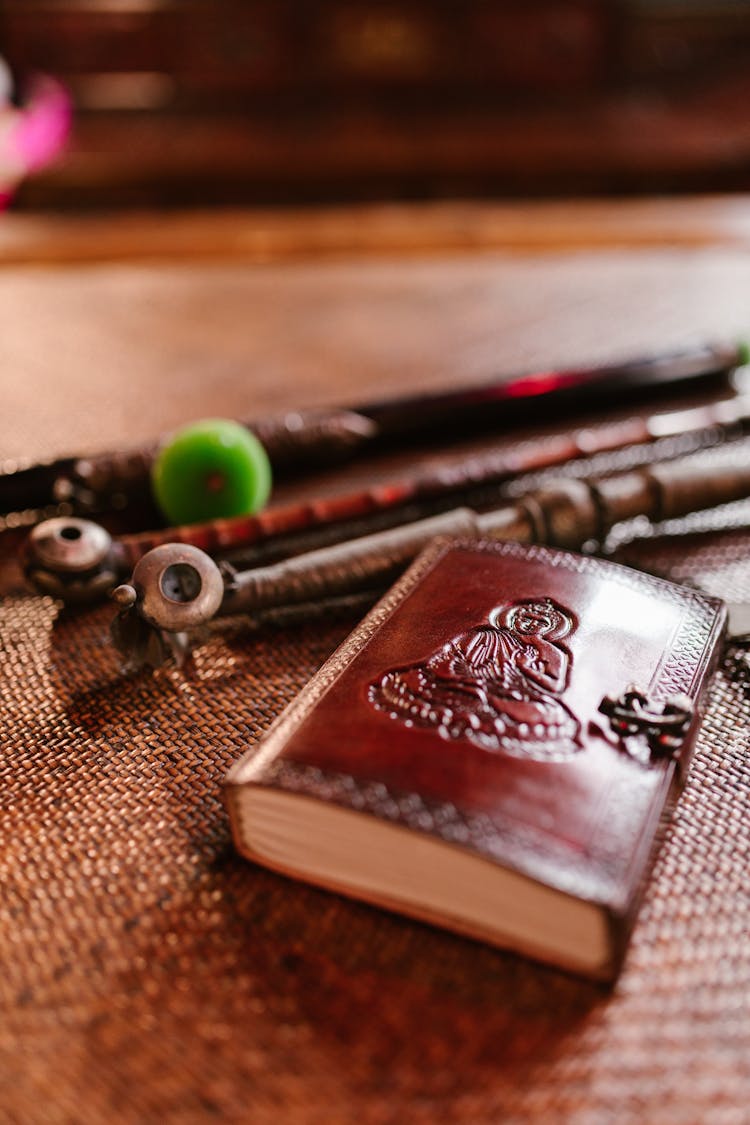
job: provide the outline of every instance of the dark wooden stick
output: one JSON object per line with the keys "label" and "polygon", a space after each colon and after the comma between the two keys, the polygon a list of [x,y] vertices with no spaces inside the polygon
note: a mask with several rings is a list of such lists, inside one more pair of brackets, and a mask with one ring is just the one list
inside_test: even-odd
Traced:
{"label": "dark wooden stick", "polygon": [[[571,406],[579,412],[607,401],[649,397],[656,393],[715,381],[748,359],[746,345],[701,346],[674,353],[597,367],[541,372],[443,392],[399,398],[342,409],[294,412],[266,419],[242,421],[263,441],[276,471],[307,469],[381,446],[413,441],[416,437],[477,431],[488,426],[543,422]],[[149,473],[159,444],[155,442],[133,450],[63,458],[39,464],[26,464],[10,461],[0,465],[0,511],[21,518],[22,511],[32,513],[63,502],[74,512],[103,511],[128,504],[150,503]]]}

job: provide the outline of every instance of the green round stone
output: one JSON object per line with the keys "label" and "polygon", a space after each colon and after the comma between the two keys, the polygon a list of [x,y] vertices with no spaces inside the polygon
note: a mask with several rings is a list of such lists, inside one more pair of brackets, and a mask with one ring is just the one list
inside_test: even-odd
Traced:
{"label": "green round stone", "polygon": [[237,516],[256,512],[264,506],[270,494],[272,477],[270,462],[263,446],[251,432],[237,422],[220,419],[207,419],[189,425],[174,433],[159,451],[152,470],[152,488],[157,503],[170,523],[178,524],[204,522],[215,518]]}

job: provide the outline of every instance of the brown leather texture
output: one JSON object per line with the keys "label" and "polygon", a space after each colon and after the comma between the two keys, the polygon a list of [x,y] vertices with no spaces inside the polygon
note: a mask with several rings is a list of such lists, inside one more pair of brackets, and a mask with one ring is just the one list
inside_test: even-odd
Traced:
{"label": "brown leather texture", "polygon": [[[612,992],[476,943],[283,879],[234,854],[220,788],[228,767],[257,740],[355,624],[352,617],[251,636],[236,626],[197,652],[189,669],[121,679],[108,640],[109,607],[71,614],[24,589],[5,535],[2,614],[0,976],[0,1117],[27,1125],[233,1121],[305,1123],[566,1122],[572,1125],[742,1123],[750,1103],[750,927],[747,727],[750,705],[741,683],[719,673],[684,792],[665,835],[621,977]],[[590,252],[440,254],[263,265],[131,262],[0,269],[4,405],[0,425],[4,457],[36,456],[137,442],[187,418],[339,401],[540,365],[598,359],[682,343],[688,334],[731,335],[746,327],[750,261],[742,248],[598,248]],[[735,530],[638,547],[639,565],[693,580],[711,593],[750,596],[747,513],[734,507]],[[349,479],[386,475],[381,464],[353,469]],[[310,494],[324,485],[311,479],[292,492]]]}

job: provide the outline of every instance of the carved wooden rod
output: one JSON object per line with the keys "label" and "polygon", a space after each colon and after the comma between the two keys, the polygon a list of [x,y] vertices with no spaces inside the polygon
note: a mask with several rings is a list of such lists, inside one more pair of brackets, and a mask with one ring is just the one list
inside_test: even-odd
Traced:
{"label": "carved wooden rod", "polygon": [[[587,410],[608,402],[643,400],[684,387],[696,388],[707,383],[714,385],[749,358],[747,344],[731,345],[701,345],[683,351],[598,367],[538,372],[443,392],[435,392],[328,410],[295,411],[266,419],[242,421],[263,441],[275,470],[301,470],[339,461],[384,445],[403,444],[421,436],[474,432],[519,423],[537,424],[560,415],[564,409]],[[0,509],[10,527],[41,518],[37,513],[53,505],[66,504],[69,512],[86,513],[150,502],[149,474],[159,443],[153,442],[140,448],[85,456],[71,456],[42,463],[0,462]]]}
{"label": "carved wooden rod", "polygon": [[121,536],[117,539],[125,561],[131,568],[144,553],[161,543],[178,541],[192,544],[212,555],[221,555],[274,540],[341,524],[341,538],[353,538],[346,525],[358,521],[360,535],[376,529],[379,515],[414,505],[429,506],[430,502],[496,485],[502,485],[516,478],[604,454],[649,446],[647,456],[655,460],[668,459],[738,438],[750,423],[750,396],[737,396],[717,403],[675,412],[660,413],[555,434],[508,451],[490,451],[473,454],[460,460],[417,471],[399,480],[336,496],[272,508],[255,515],[213,521],[180,528],[167,528]]}
{"label": "carved wooden rod", "polygon": [[220,612],[236,613],[318,600],[388,584],[427,543],[438,535],[510,540],[576,549],[591,541],[601,542],[614,524],[643,515],[656,523],[750,496],[750,445],[744,441],[728,455],[712,462],[701,454],[592,480],[563,480],[482,515],[464,507],[430,518],[233,575],[224,594]]}
{"label": "carved wooden rod", "polygon": [[327,615],[336,605],[355,605],[360,595],[372,601],[435,536],[543,543],[564,548],[579,548],[591,541],[601,541],[615,524],[640,516],[662,521],[750,496],[750,441],[742,441],[729,448],[699,454],[614,475],[583,480],[564,479],[483,514],[464,508],[297,556],[279,563],[242,572],[218,566],[208,555],[190,544],[161,544],[138,561],[129,583],[118,586],[113,595],[120,609],[112,625],[112,636],[127,672],[147,666],[158,667],[171,657],[181,663],[191,646],[193,633],[219,615],[249,614],[256,624],[284,624]]}

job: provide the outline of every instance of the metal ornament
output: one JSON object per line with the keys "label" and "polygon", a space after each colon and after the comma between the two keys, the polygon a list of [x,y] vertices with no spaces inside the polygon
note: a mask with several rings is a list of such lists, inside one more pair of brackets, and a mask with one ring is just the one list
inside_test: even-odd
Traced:
{"label": "metal ornament", "polygon": [[224,582],[220,569],[212,559],[199,549],[187,544],[171,544],[158,547],[146,554],[136,566],[130,583],[118,586],[112,595],[120,609],[112,625],[113,642],[123,658],[125,671],[135,671],[147,664],[158,668],[171,657],[180,665],[191,648],[194,631],[213,618],[220,608],[224,594]]}
{"label": "metal ornament", "polygon": [[88,602],[103,596],[110,591],[117,579],[118,568],[112,539],[107,531],[95,522],[73,517],[60,517],[45,521],[34,528],[29,537],[24,565],[27,578],[39,590],[70,603]]}
{"label": "metal ornament", "polygon": [[677,694],[658,701],[634,685],[630,685],[619,697],[605,696],[598,707],[599,711],[608,717],[612,730],[622,740],[625,750],[638,760],[643,762],[643,739],[650,754],[646,763],[656,759],[678,759],[694,714],[694,704],[687,695]]}

